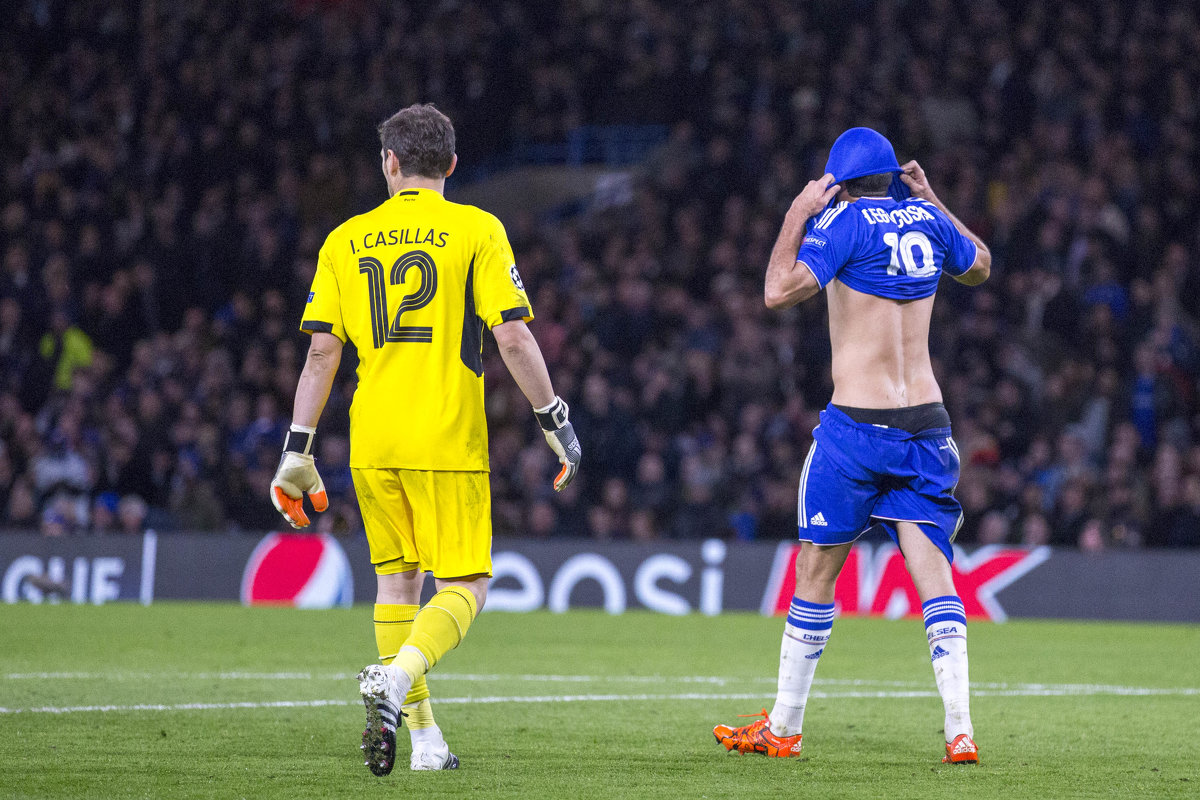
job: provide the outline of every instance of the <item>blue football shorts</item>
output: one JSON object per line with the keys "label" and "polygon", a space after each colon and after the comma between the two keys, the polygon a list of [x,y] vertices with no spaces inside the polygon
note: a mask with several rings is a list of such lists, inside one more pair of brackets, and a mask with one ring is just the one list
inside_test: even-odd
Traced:
{"label": "blue football shorts", "polygon": [[798,500],[798,539],[820,545],[850,544],[878,521],[898,544],[895,522],[914,522],[949,560],[953,561],[952,543],[962,522],[962,507],[953,495],[960,471],[959,453],[949,427],[930,428],[914,434],[900,428],[859,423],[831,404],[820,413],[820,421],[802,471]]}

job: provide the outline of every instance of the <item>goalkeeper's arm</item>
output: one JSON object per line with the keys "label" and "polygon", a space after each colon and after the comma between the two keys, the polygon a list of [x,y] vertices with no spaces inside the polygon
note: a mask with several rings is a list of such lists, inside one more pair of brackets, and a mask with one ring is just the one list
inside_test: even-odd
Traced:
{"label": "goalkeeper's arm", "polygon": [[515,320],[499,324],[492,328],[501,356],[509,371],[532,406],[547,442],[557,456],[562,468],[554,481],[554,489],[559,492],[569,484],[577,472],[581,458],[581,448],[568,417],[569,408],[565,402],[554,394],[550,378],[539,346],[523,320]]}
{"label": "goalkeeper's arm", "polygon": [[327,509],[328,501],[324,485],[317,471],[313,454],[317,423],[330,394],[333,380],[339,366],[343,345],[342,341],[331,333],[313,333],[305,365],[298,382],[295,398],[292,423],[284,445],[284,451],[271,488],[271,500],[277,509],[293,527],[302,528],[310,523],[303,507],[303,494],[307,492],[315,510],[321,512]]}

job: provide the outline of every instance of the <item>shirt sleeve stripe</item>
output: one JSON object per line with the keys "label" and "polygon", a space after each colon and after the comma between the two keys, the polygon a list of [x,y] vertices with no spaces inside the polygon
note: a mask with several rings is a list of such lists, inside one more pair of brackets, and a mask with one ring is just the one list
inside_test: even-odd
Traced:
{"label": "shirt sleeve stripe", "polygon": [[978,259],[978,246],[975,242],[968,240],[974,250],[974,254],[968,266],[957,265],[949,266],[943,263],[943,271],[954,277],[960,277],[965,274],[973,268]]}
{"label": "shirt sleeve stripe", "polygon": [[301,323],[300,330],[311,333],[316,332],[329,333],[333,333],[333,324],[327,322],[311,320],[306,320]]}
{"label": "shirt sleeve stripe", "polygon": [[847,208],[849,204],[841,203],[825,215],[816,227],[819,229],[824,229],[828,228],[835,218]]}
{"label": "shirt sleeve stripe", "polygon": [[821,278],[809,263],[799,257],[796,263],[803,265],[811,273],[821,289],[825,288],[829,281],[828,280],[822,283]]}
{"label": "shirt sleeve stripe", "polygon": [[503,322],[518,320],[531,316],[529,307],[521,306],[501,311],[500,315]]}

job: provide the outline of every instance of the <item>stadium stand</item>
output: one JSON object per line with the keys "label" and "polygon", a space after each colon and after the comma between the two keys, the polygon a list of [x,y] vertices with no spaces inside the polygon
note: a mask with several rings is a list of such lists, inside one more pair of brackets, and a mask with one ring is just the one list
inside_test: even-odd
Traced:
{"label": "stadium stand", "polygon": [[[936,309],[931,343],[965,463],[958,494],[968,514],[960,541],[1103,547],[1200,546],[1200,275],[1199,20],[1191,3],[929,1],[919,17],[892,3],[717,0],[687,5],[657,1],[387,4],[377,9],[355,1],[272,4],[45,0],[19,3],[0,33],[0,527],[64,535],[163,529],[264,531],[280,525],[267,496],[307,339],[296,330],[321,240],[340,219],[384,200],[373,125],[399,106],[433,100],[455,120],[464,169],[480,176],[546,153],[574,152],[583,126],[627,126],[635,146],[650,124],[670,135],[641,166],[628,198],[548,221],[515,208],[503,214],[538,318],[533,325],[588,455],[577,482],[559,497],[549,490],[550,455],[521,397],[492,353],[489,402],[496,532],[534,536],[787,538],[795,535],[795,489],[816,413],[831,392],[822,301],[779,315],[762,307],[762,276],[781,214],[843,128],[866,123],[889,133],[902,160],[919,158],[945,201],[993,246],[993,280],[974,292],[946,282]],[[317,527],[350,534],[360,530],[347,466],[346,413],[354,378],[346,366],[323,419],[319,458],[333,505]]]}

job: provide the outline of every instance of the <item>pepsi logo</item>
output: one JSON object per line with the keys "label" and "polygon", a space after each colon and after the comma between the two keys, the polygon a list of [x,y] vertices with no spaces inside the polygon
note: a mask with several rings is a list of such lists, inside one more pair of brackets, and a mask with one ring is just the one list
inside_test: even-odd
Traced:
{"label": "pepsi logo", "polygon": [[271,605],[313,609],[350,606],[353,600],[353,581],[349,561],[341,545],[331,536],[324,534],[271,533],[264,537],[255,548],[246,565],[241,584],[241,600],[244,605]]}

